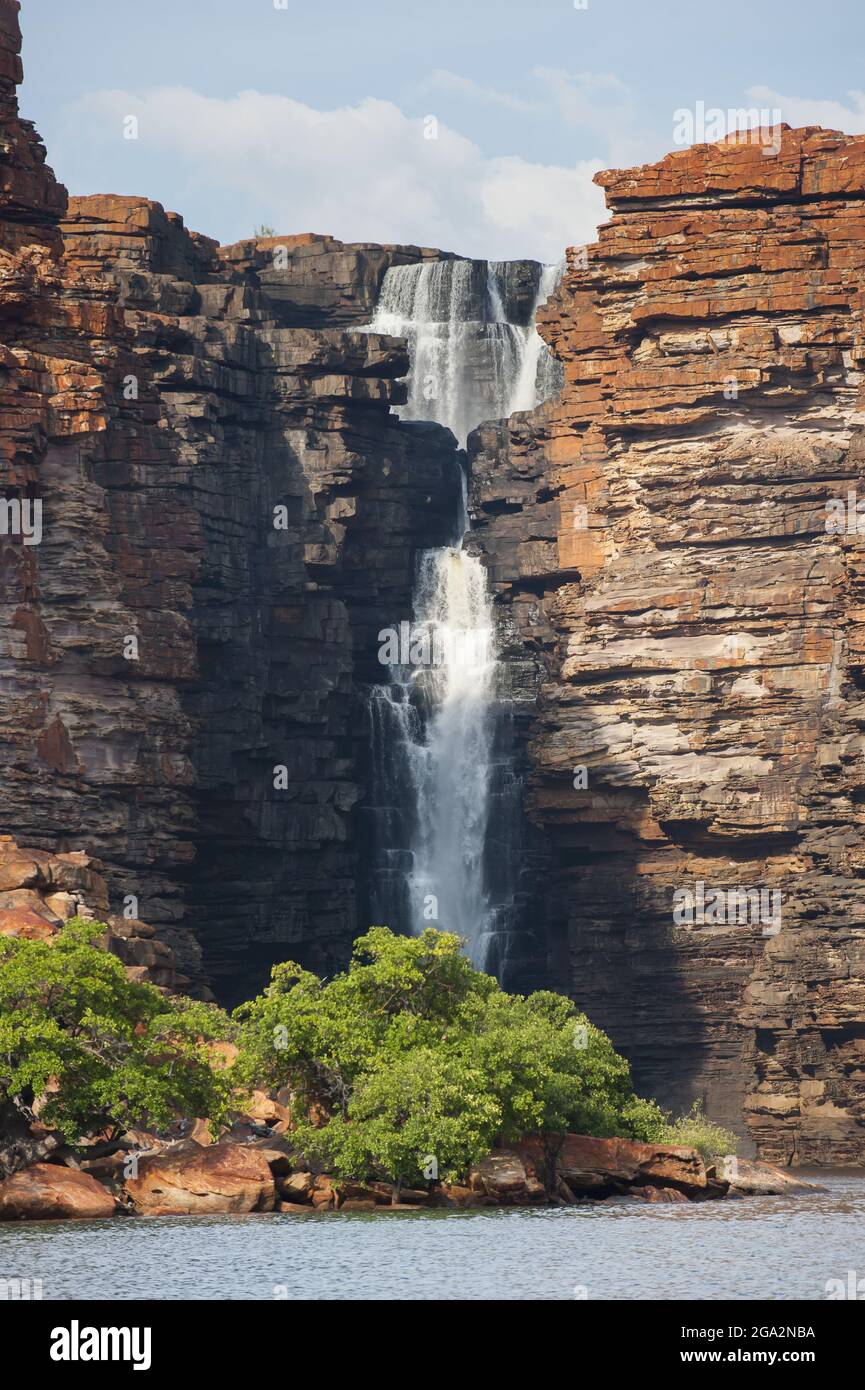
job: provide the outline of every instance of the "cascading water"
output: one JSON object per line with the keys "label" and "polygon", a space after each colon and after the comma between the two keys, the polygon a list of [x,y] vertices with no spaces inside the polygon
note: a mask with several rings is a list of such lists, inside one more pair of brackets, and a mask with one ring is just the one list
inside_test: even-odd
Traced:
{"label": "cascading water", "polygon": [[[455,519],[454,544],[420,553],[411,620],[386,683],[371,688],[373,853],[371,905],[375,920],[414,933],[431,924],[461,934],[476,966],[499,969],[514,916],[517,785],[502,730],[508,716],[499,697],[495,626],[486,572],[480,559],[466,546],[468,520],[464,495],[462,514]],[[535,310],[554,288],[561,269],[530,262],[498,263],[445,260],[389,269],[370,330],[407,337],[411,359],[407,403],[398,411],[404,418],[435,420],[451,429],[461,445],[480,422],[531,408],[558,387],[558,366],[534,328]]]}
{"label": "cascading water", "polygon": [[482,421],[505,418],[518,410],[528,410],[559,388],[560,364],[554,359],[535,328],[535,312],[553,290],[561,274],[561,265],[541,266],[534,262],[489,262],[448,259],[390,268],[385,275],[370,331],[407,338],[411,362],[407,403],[397,410],[404,419],[436,421],[450,428],[463,448],[469,432]]}

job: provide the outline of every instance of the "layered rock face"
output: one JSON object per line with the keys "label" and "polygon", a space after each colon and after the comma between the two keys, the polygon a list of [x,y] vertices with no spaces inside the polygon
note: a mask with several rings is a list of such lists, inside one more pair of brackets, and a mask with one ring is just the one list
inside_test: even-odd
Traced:
{"label": "layered rock face", "polygon": [[82,851],[54,854],[39,850],[22,849],[9,836],[0,836],[0,935],[32,940],[50,940],[71,917],[104,924],[108,930],[98,943],[120,959],[130,980],[150,984],[174,994],[188,987],[191,981],[177,971],[174,953],[164,941],[158,939],[153,926],[128,915],[112,915],[107,884],[100,863]]}
{"label": "layered rock face", "polygon": [[674,154],[655,166],[598,175],[613,215],[592,247],[571,250],[563,283],[540,316],[541,331],[566,369],[562,396],[533,413],[481,429],[473,439],[473,513],[502,614],[527,743],[529,815],[548,846],[537,890],[555,984],[566,988],[630,1058],[640,1087],[677,1107],[701,1096],[713,1117],[748,1130],[765,1158],[797,1162],[865,1162],[865,886],[863,882],[863,537],[832,520],[863,494],[861,389],[865,139],[785,127],[776,158],[747,136]]}
{"label": "layered rock face", "polygon": [[[364,783],[368,741],[358,684],[376,670],[377,631],[409,612],[415,545],[439,544],[450,532],[460,484],[454,440],[437,426],[401,424],[389,411],[405,394],[406,348],[390,339],[345,331],[367,323],[386,267],[439,255],[419,248],[349,247],[323,237],[276,238],[224,248],[185,229],[180,218],[143,199],[99,197],[65,200],[31,127],[18,119],[14,88],[20,73],[16,4],[0,3],[3,159],[0,246],[3,262],[2,484],[8,499],[2,541],[2,812],[0,826],[26,845],[61,851],[86,849],[102,859],[114,902],[155,924],[193,984],[206,974],[227,1003],[260,987],[274,961],[295,955],[319,970],[341,965],[358,930],[354,810]],[[27,501],[41,504],[41,534],[26,533]]]}
{"label": "layered rock face", "polygon": [[[702,1096],[712,1117],[751,1133],[763,1158],[797,1162],[865,1162],[865,901],[862,842],[865,633],[857,505],[863,494],[860,392],[865,215],[865,138],[783,129],[779,151],[746,138],[678,153],[651,167],[601,175],[613,215],[595,246],[570,251],[565,279],[541,316],[541,330],[566,371],[562,395],[534,412],[482,427],[471,440],[475,537],[494,585],[527,803],[518,891],[527,944],[514,985],[565,988],[631,1059],[639,1088],[678,1108]],[[272,962],[292,956],[325,973],[341,965],[365,920],[357,811],[370,778],[362,684],[378,679],[377,630],[410,616],[415,550],[449,540],[460,482],[454,439],[436,425],[400,423],[389,409],[405,400],[406,344],[355,329],[370,323],[387,268],[443,258],[429,248],[349,246],[312,234],[219,246],[144,198],[66,198],[16,102],[20,41],[15,0],[0,0],[0,778],[0,828],[48,858],[14,856],[4,911],[49,921],[61,874],[94,871],[75,852],[99,855],[108,886],[93,910],[139,916],[157,927],[152,961],[128,960],[214,990],[229,1004],[261,987]]]}

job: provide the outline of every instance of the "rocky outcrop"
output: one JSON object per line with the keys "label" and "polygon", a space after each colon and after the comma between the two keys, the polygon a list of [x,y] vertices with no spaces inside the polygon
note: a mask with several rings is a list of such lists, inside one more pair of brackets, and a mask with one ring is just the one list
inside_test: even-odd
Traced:
{"label": "rocky outcrop", "polygon": [[[20,75],[16,4],[1,0],[3,199],[0,199],[3,343],[0,353],[0,483],[19,508],[2,537],[0,662],[3,802],[0,825],[23,843],[54,852],[86,850],[103,861],[112,904],[153,923],[195,988],[207,977],[228,1004],[261,987],[273,962],[291,955],[324,972],[343,963],[360,926],[357,809],[366,782],[367,736],[360,682],[378,672],[376,633],[409,613],[415,547],[441,543],[452,524],[460,483],[454,440],[436,425],[402,425],[389,411],[403,396],[408,359],[402,342],[346,330],[366,324],[387,265],[439,255],[421,248],[348,247],[322,236],[275,238],[225,248],[186,229],[180,217],[145,199],[94,196],[69,200],[53,179],[36,135],[17,115],[14,84]],[[21,504],[40,503],[41,538],[23,533]]]}
{"label": "rocky outcrop", "polygon": [[24,850],[7,836],[0,836],[0,936],[11,936],[34,940],[50,940],[71,917],[104,923],[108,929],[98,943],[121,959],[130,979],[151,984],[174,993],[188,985],[189,979],[178,972],[172,948],[156,937],[154,926],[134,918],[110,912],[108,888],[99,861],[80,851],[56,855],[40,850]]}
{"label": "rocky outcrop", "polygon": [[115,1200],[92,1175],[59,1164],[37,1163],[0,1181],[0,1220],[99,1219],[114,1216],[116,1208]]}
{"label": "rocky outcrop", "polygon": [[[681,1146],[659,1146],[618,1138],[607,1139],[568,1134],[555,1155],[555,1170],[572,1194],[602,1196],[644,1185],[677,1188],[693,1199],[721,1193],[710,1192],[706,1166],[697,1149]],[[539,1139],[530,1138],[514,1145],[514,1151],[530,1171],[545,1176],[549,1185],[553,1175],[549,1173],[550,1159]]]}
{"label": "rocky outcrop", "polygon": [[272,1210],[276,1199],[274,1180],[266,1156],[250,1146],[225,1141],[203,1148],[190,1139],[170,1146],[156,1155],[139,1159],[137,1175],[125,1180],[125,1193],[137,1214],[154,1216],[161,1215],[227,1213],[243,1213]]}
{"label": "rocky outcrop", "polygon": [[[613,214],[593,247],[571,249],[563,282],[540,316],[541,330],[566,372],[561,396],[531,414],[482,428],[473,439],[472,511],[494,585],[525,738],[529,818],[539,837],[533,918],[547,925],[546,958],[551,984],[565,988],[630,1058],[639,1088],[678,1108],[701,1096],[711,1116],[751,1135],[763,1156],[787,1163],[865,1163],[865,887],[862,880],[863,728],[862,538],[856,526],[826,526],[863,493],[861,391],[865,140],[820,130],[783,129],[776,158],[746,137],[680,151],[656,165],[599,175]],[[726,895],[701,917],[696,903],[715,889]],[[738,893],[763,889],[768,910]]]}
{"label": "rocky outcrop", "polygon": [[[495,592],[526,802],[511,985],[565,988],[630,1058],[639,1088],[682,1110],[700,1096],[712,1117],[750,1134],[762,1156],[799,1163],[865,1162],[865,902],[861,847],[865,654],[857,496],[863,492],[860,405],[865,139],[784,128],[776,154],[745,138],[679,152],[652,166],[600,175],[613,216],[594,247],[575,249],[540,326],[566,373],[561,396],[532,413],[482,427],[472,440],[472,512]],[[344,964],[353,937],[366,925],[361,808],[370,778],[363,684],[377,676],[377,631],[408,615],[415,551],[447,540],[460,479],[453,438],[439,427],[396,420],[408,363],[404,342],[355,330],[368,323],[386,269],[442,256],[429,248],[348,246],[318,234],[254,239],[223,248],[145,198],[66,198],[16,102],[20,41],[15,0],[0,0],[0,683],[0,829],[57,860],[98,855],[112,913],[154,924],[152,970],[169,968],[201,993],[209,981],[228,1005],[260,988],[273,962],[291,956],[323,975]],[[9,929],[44,934],[52,877],[6,889]]]}
{"label": "rocky outcrop", "polygon": [[818,1184],[795,1178],[789,1172],[764,1162],[754,1162],[732,1156],[728,1156],[717,1164],[718,1177],[728,1184],[729,1196],[772,1196],[800,1192],[821,1192],[826,1190]]}

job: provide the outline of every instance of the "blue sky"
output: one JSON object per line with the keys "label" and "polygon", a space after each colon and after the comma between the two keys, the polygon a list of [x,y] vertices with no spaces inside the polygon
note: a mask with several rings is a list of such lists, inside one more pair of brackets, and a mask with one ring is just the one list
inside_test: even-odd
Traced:
{"label": "blue sky", "polygon": [[[865,132],[865,4],[856,0],[729,0],[713,6],[690,0],[590,0],[584,10],[565,0],[291,0],[190,0],[22,0],[25,69],[21,113],[37,124],[56,172],[73,193],[106,192],[146,195],[183,214],[188,225],[226,242],[247,235],[262,221],[282,233],[314,231],[357,240],[421,242],[476,256],[558,258],[564,246],[591,240],[604,205],[590,178],[595,169],[656,160],[673,147],[674,113],[699,101],[722,108],[766,107],[794,125],[816,123]],[[124,121],[136,116],[137,139],[124,139]]]}

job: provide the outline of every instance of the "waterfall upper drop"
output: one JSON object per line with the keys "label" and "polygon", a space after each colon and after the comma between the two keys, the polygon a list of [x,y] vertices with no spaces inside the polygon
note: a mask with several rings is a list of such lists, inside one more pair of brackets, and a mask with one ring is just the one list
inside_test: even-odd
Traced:
{"label": "waterfall upper drop", "polygon": [[[454,544],[420,553],[407,646],[390,664],[390,680],[370,689],[372,760],[370,905],[374,919],[401,931],[417,932],[430,924],[462,935],[474,964],[501,974],[514,924],[519,846],[520,789],[507,736],[511,710],[499,694],[494,610],[483,563],[466,545],[468,516],[464,498],[461,516],[455,517]],[[388,269],[370,330],[407,338],[409,350],[408,401],[398,412],[410,420],[434,420],[451,429],[461,447],[477,424],[532,408],[561,386],[561,370],[535,328],[535,312],[556,286],[562,268],[530,262],[495,263],[442,258]]]}
{"label": "waterfall upper drop", "polygon": [[499,263],[448,258],[389,268],[384,279],[370,330],[407,339],[411,360],[407,403],[397,411],[404,419],[436,421],[451,429],[462,448],[470,431],[484,420],[505,418],[518,410],[528,410],[561,387],[561,369],[535,328],[535,312],[557,285],[563,265],[544,265],[529,261]]}

